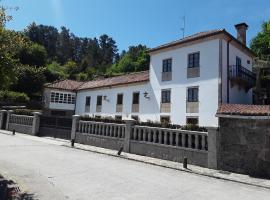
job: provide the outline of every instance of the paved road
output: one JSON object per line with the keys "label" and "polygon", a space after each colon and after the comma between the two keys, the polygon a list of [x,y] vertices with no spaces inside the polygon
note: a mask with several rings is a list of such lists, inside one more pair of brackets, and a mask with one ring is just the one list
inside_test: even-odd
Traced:
{"label": "paved road", "polygon": [[28,190],[36,195],[39,200],[60,200],[64,199],[81,200],[137,200],[141,199],[154,200],[178,199],[207,200],[223,200],[227,199],[248,200],[253,199],[260,200],[269,199],[270,195],[270,190],[202,176],[156,166],[91,152],[73,149],[57,145],[18,136],[13,136],[0,133],[0,172],[11,177],[17,181],[22,188]]}

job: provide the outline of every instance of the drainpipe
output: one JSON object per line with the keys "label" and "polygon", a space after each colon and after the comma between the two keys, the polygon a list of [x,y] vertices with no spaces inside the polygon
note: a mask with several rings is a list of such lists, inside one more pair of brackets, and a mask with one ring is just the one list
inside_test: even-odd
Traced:
{"label": "drainpipe", "polygon": [[76,114],[76,110],[77,100],[77,89],[75,92],[75,99],[74,112],[74,116]]}
{"label": "drainpipe", "polygon": [[230,96],[229,85],[229,58],[230,54],[229,56],[230,50],[229,45],[232,40],[231,38],[228,42],[227,40],[227,103],[230,103],[230,98],[229,94]]}

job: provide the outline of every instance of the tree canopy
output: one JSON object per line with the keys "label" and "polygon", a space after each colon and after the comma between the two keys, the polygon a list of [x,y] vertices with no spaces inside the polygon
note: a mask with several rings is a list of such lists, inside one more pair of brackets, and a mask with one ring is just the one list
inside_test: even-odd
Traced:
{"label": "tree canopy", "polygon": [[129,72],[133,72],[145,70],[149,69],[149,57],[147,53],[147,47],[143,45],[131,46],[125,51],[119,54],[117,45],[115,40],[107,34],[103,34],[98,37],[91,38],[85,37],[79,37],[75,35],[67,28],[63,26],[59,30],[53,26],[39,25],[34,22],[30,24],[21,32],[18,32],[6,29],[5,25],[13,17],[8,15],[6,7],[0,6],[0,90],[11,90],[17,92],[22,92],[26,94],[30,97],[41,95],[44,83],[62,79],[87,80],[91,80],[100,76],[110,76]]}
{"label": "tree canopy", "polygon": [[262,25],[262,30],[252,39],[250,47],[256,54],[260,59],[270,61],[270,19],[269,21],[263,22]]}

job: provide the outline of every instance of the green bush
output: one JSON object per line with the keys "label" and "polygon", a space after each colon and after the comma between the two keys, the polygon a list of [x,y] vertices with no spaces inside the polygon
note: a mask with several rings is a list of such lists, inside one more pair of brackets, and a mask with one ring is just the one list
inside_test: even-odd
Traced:
{"label": "green bush", "polygon": [[24,93],[15,92],[11,91],[0,91],[0,101],[5,102],[11,102],[22,103],[26,103],[30,101],[29,97]]}
{"label": "green bush", "polygon": [[197,125],[193,124],[188,124],[184,126],[183,125],[181,129],[184,130],[196,131],[207,132],[207,129],[205,127],[201,127]]}
{"label": "green bush", "polygon": [[24,115],[33,116],[33,112],[35,112],[35,110],[25,109],[17,109],[12,112],[15,114],[20,115]]}

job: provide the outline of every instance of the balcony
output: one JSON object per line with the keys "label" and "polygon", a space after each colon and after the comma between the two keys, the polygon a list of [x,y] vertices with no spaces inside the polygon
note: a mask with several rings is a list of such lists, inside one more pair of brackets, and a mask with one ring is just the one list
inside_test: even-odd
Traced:
{"label": "balcony", "polygon": [[230,65],[232,66],[229,66],[229,78],[231,82],[231,86],[235,85],[233,84],[237,84],[241,87],[244,87],[246,91],[246,92],[250,89],[255,86],[256,78],[255,74],[249,70],[241,66],[234,65]]}
{"label": "balcony", "polygon": [[199,102],[188,102],[187,100],[186,105],[186,113],[198,113],[199,111]]}

